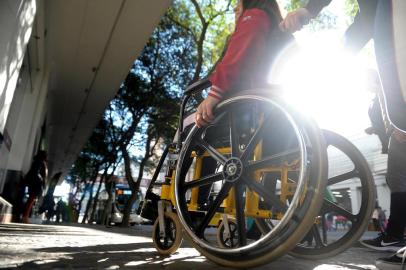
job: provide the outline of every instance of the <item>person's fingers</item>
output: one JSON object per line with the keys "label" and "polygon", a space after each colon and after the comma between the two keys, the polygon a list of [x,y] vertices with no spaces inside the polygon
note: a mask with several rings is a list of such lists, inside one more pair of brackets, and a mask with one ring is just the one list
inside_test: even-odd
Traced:
{"label": "person's fingers", "polygon": [[209,123],[207,122],[203,119],[203,118],[201,114],[198,114],[196,118],[196,125],[200,128],[207,125]]}
{"label": "person's fingers", "polygon": [[299,31],[303,26],[303,18],[300,16],[296,16],[295,19],[295,27],[296,27],[295,31]]}
{"label": "person's fingers", "polygon": [[279,24],[279,28],[283,31],[292,33],[297,31],[301,29],[303,26],[301,15],[297,12],[293,12],[288,14],[287,15],[283,21]]}
{"label": "person's fingers", "polygon": [[200,104],[197,108],[195,114],[195,122],[198,127],[200,127],[200,121],[202,120],[200,120],[202,116],[202,111],[201,113],[202,109],[201,110],[202,105],[201,107],[202,104]]}
{"label": "person's fingers", "polygon": [[289,28],[287,28],[291,31],[289,32],[295,32],[299,29],[297,16],[292,16],[292,17],[289,22]]}
{"label": "person's fingers", "polygon": [[198,116],[197,114],[196,120],[196,124],[199,128],[203,126],[204,125],[204,121],[202,120],[202,116],[200,113]]}
{"label": "person's fingers", "polygon": [[195,115],[195,122],[198,127],[206,126],[209,123],[213,121],[215,117],[213,111],[214,106],[219,102],[209,97],[201,103],[197,108]]}
{"label": "person's fingers", "polygon": [[294,18],[292,18],[292,15],[286,22],[286,27],[289,32],[293,33],[295,31]]}
{"label": "person's fingers", "polygon": [[289,26],[290,22],[290,16],[291,18],[290,14],[288,14],[285,19],[281,22],[281,25],[283,29],[283,31],[290,32]]}
{"label": "person's fingers", "polygon": [[211,105],[209,105],[206,107],[206,111],[205,113],[207,114],[203,115],[207,117],[204,117],[204,119],[209,121],[210,122],[214,120],[214,118],[213,109]]}
{"label": "person's fingers", "polygon": [[201,119],[201,114],[200,113],[196,113],[195,122],[198,127],[201,127],[201,122],[200,117]]}

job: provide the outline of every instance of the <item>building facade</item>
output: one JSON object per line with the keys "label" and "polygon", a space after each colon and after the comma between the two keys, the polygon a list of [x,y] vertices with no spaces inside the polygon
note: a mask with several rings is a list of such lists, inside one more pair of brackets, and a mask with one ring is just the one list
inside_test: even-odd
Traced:
{"label": "building facade", "polygon": [[33,157],[38,150],[46,150],[48,154],[49,177],[58,172],[66,173],[99,120],[105,107],[115,94],[124,78],[162,16],[170,4],[169,0],[159,1],[139,0],[135,1],[127,0],[6,0],[0,2],[0,196],[9,201],[13,201],[22,178],[29,168]]}

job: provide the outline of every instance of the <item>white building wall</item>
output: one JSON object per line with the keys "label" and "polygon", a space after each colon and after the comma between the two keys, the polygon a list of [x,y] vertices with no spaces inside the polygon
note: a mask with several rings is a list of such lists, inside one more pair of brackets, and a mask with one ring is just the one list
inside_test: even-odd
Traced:
{"label": "white building wall", "polygon": [[26,46],[29,40],[31,33],[37,6],[35,0],[10,0],[6,1],[0,1],[0,80],[0,132],[3,133],[12,99],[14,94],[16,84],[19,76],[19,72],[25,53]]}
{"label": "white building wall", "polygon": [[[27,96],[27,87],[32,90],[34,87],[35,79],[29,77],[29,70],[28,66],[24,67],[27,73],[19,74],[26,54],[26,49],[32,32],[35,15],[37,11],[37,2],[34,0],[9,0],[7,1],[0,1],[0,101],[0,137],[4,137],[3,143],[0,144],[0,193],[2,192],[4,184],[6,171],[10,169],[22,170],[22,161],[18,162],[13,168],[8,168],[9,160],[13,153],[22,153],[24,158],[28,146],[26,143],[12,144],[20,139],[15,136],[21,136],[22,131],[29,129],[28,122],[32,121],[32,111],[27,119],[20,119],[19,114],[23,108],[27,109],[29,96]],[[30,95],[35,95],[34,90]],[[14,106],[12,105],[14,100]]]}

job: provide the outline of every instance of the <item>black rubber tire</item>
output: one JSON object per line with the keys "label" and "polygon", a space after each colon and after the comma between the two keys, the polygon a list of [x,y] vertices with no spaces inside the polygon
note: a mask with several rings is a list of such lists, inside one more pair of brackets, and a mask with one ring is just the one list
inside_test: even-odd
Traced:
{"label": "black rubber tire", "polygon": [[[278,234],[266,238],[266,242],[262,242],[258,245],[254,244],[250,250],[238,251],[222,249],[219,250],[209,249],[196,240],[197,235],[194,235],[194,229],[187,210],[185,195],[185,190],[182,190],[184,181],[184,165],[185,156],[190,155],[190,145],[193,145],[194,136],[200,132],[198,128],[194,127],[190,132],[186,140],[179,156],[175,188],[176,206],[180,220],[188,238],[196,249],[209,259],[219,264],[230,267],[243,268],[253,267],[267,263],[285,254],[292,249],[308,230],[312,226],[314,219],[319,212],[324,195],[325,186],[324,186],[327,175],[327,158],[326,149],[323,136],[314,121],[305,118],[305,116],[298,114],[286,107],[286,105],[275,99],[270,100],[259,96],[259,99],[264,100],[271,106],[277,105],[284,108],[285,111],[295,124],[302,135],[303,140],[306,142],[306,148],[309,153],[308,159],[305,163],[309,170],[306,180],[306,194],[300,195],[306,198],[302,204],[293,211],[294,220],[285,220],[285,226]],[[227,100],[219,105],[216,116],[220,114],[226,105],[232,104],[234,100]],[[258,96],[243,95],[238,97],[238,101],[245,100],[255,100]]]}
{"label": "black rubber tire", "polygon": [[[332,146],[346,155],[352,162],[357,173],[356,174],[360,180],[362,188],[362,196],[360,209],[354,220],[350,229],[341,237],[334,242],[316,246],[306,247],[299,245],[294,248],[289,254],[293,256],[306,259],[322,259],[334,256],[344,251],[355,243],[361,237],[368,225],[375,205],[376,195],[376,191],[373,177],[367,162],[362,154],[350,141],[338,134],[331,131],[323,130],[327,146]],[[325,215],[327,210],[325,201],[320,211],[319,216]],[[312,231],[313,236],[318,232]],[[327,187],[329,186],[327,178]],[[317,228],[318,227],[314,227],[313,230]]]}

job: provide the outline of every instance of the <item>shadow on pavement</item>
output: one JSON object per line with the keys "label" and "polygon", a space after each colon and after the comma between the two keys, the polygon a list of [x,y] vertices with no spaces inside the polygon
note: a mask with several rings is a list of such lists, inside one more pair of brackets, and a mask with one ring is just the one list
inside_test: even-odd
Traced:
{"label": "shadow on pavement", "polygon": [[[24,263],[12,269],[119,269],[123,268],[142,269],[158,269],[162,267],[165,269],[204,269],[213,268],[213,265],[197,253],[192,251],[193,255],[186,251],[190,248],[182,248],[182,253],[176,253],[169,257],[160,256],[150,242],[148,243],[124,244],[106,245],[102,245],[79,247],[61,247],[36,249],[35,251],[39,253],[47,253],[49,259],[45,260],[43,258]],[[214,267],[217,269],[228,269],[217,266]]]}
{"label": "shadow on pavement", "polygon": [[[153,247],[151,243],[139,243],[135,244],[99,245],[94,246],[78,247],[69,247],[47,248],[37,249],[36,252],[50,255],[54,254],[56,258],[47,260],[41,259],[27,262],[12,269],[120,269],[124,268],[129,269],[161,269],[170,270],[185,269],[189,270],[210,269],[214,270],[229,269],[212,263],[199,254],[192,248],[180,248],[180,252],[168,257],[160,256]],[[286,269],[293,270],[356,270],[377,269],[371,264],[365,264],[365,258],[362,262],[354,258],[354,250],[345,252],[337,257],[326,260],[307,260],[297,259],[290,256],[285,256],[269,264],[254,269],[261,270],[269,269],[278,270]]]}

